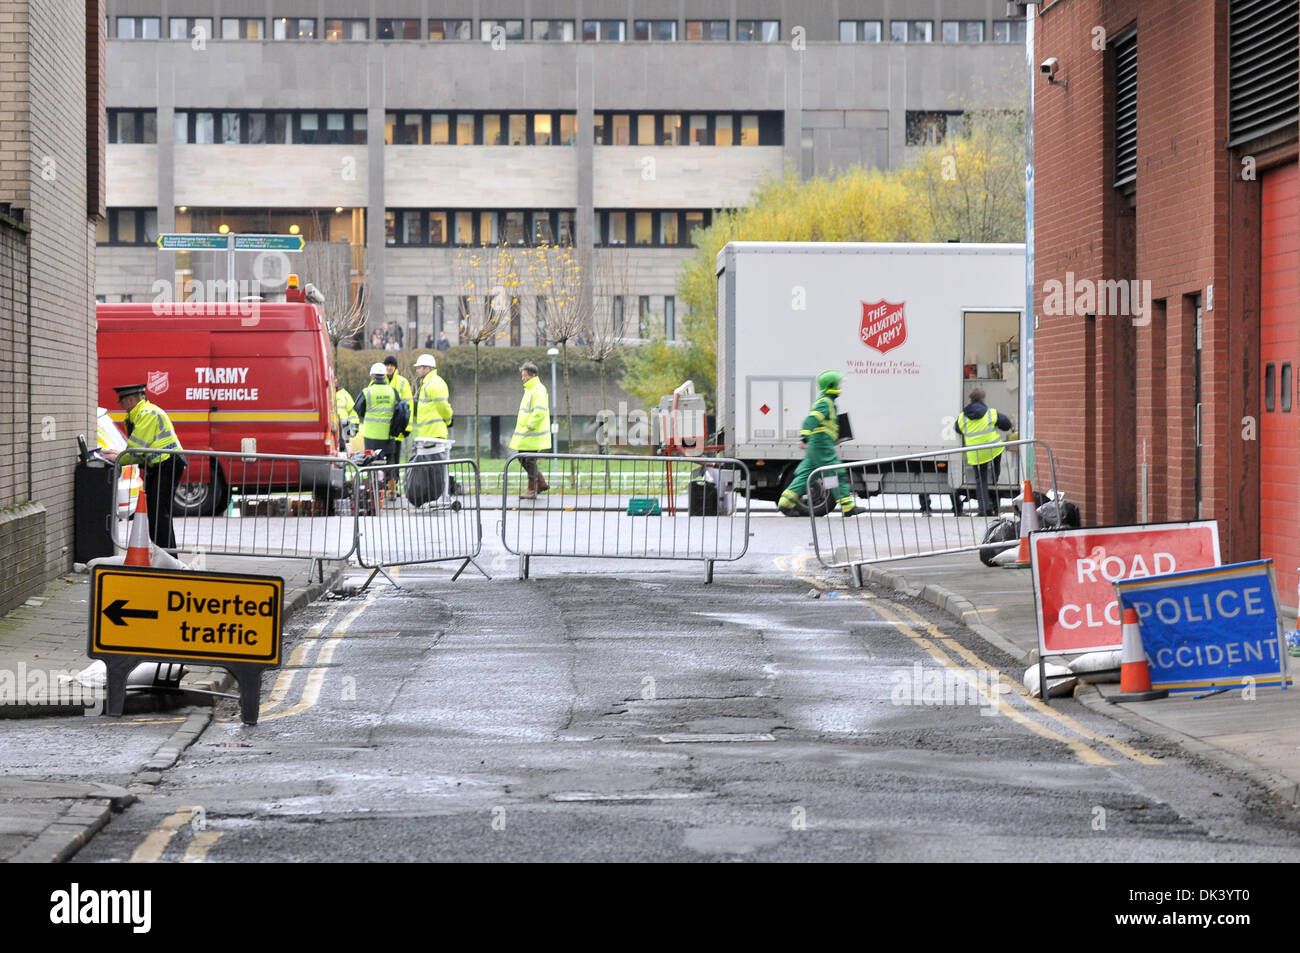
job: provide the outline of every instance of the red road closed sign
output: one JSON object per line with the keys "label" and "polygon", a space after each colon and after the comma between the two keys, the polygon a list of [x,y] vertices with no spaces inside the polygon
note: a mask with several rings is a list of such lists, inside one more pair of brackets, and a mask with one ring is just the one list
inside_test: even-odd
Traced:
{"label": "red road closed sign", "polygon": [[1030,542],[1040,654],[1044,655],[1069,654],[1122,648],[1121,615],[1112,584],[1117,581],[1220,566],[1217,521],[1194,522],[1063,530],[1046,530],[1030,534]]}

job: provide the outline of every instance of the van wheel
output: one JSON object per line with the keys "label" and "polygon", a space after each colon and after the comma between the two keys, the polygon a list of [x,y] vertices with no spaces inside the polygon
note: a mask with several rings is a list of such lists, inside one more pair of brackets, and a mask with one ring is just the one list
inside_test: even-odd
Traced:
{"label": "van wheel", "polygon": [[210,516],[218,514],[224,515],[229,499],[229,488],[219,469],[212,464],[209,479],[203,482],[180,483],[176,486],[173,502],[173,515],[179,517]]}

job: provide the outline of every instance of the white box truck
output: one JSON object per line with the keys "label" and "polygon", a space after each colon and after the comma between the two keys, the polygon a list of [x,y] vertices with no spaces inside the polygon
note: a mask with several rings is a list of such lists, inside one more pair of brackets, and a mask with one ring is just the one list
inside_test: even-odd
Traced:
{"label": "white box truck", "polygon": [[[1024,244],[834,243],[731,242],[717,256],[718,319],[717,424],[726,455],[748,463],[754,498],[775,500],[803,455],[798,432],[816,394],[816,377],[827,369],[845,373],[837,411],[849,415],[853,437],[838,447],[845,461],[905,455],[961,445],[953,425],[972,387],[984,388],[988,404],[1019,423],[1022,418],[1020,342],[1025,290]],[[974,490],[973,474],[926,462],[896,492]],[[889,473],[854,487],[862,495],[891,491]],[[1015,486],[1016,467],[1004,467],[1000,486]]]}

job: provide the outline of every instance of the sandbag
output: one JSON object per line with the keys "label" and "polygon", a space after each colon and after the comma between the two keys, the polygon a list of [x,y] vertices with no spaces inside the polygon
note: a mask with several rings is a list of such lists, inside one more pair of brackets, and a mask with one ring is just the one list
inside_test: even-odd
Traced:
{"label": "sandbag", "polygon": [[982,545],[979,551],[980,560],[987,566],[991,567],[995,565],[994,561],[997,556],[1009,549],[1019,545],[1019,521],[1012,519],[1001,519],[989,524],[981,544],[999,544],[997,545]]}

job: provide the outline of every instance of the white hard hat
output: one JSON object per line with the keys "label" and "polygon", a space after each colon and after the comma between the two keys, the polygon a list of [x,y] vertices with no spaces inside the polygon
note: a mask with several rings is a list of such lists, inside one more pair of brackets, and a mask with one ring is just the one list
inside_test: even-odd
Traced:
{"label": "white hard hat", "polygon": [[425,366],[431,368],[436,369],[436,361],[432,354],[424,353],[418,357],[414,364],[415,367]]}
{"label": "white hard hat", "polygon": [[373,363],[370,369],[370,376],[381,375],[386,375],[386,369],[384,363]]}

